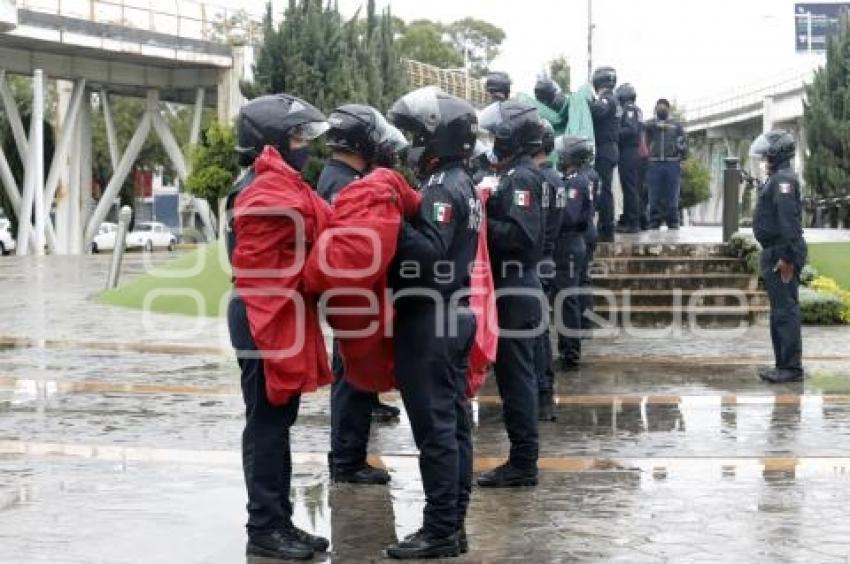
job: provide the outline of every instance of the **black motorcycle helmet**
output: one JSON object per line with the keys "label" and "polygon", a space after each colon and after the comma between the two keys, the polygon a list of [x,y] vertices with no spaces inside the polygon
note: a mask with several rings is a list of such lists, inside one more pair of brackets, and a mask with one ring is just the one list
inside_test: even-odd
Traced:
{"label": "black motorcycle helmet", "polygon": [[512,81],[507,73],[499,71],[488,72],[485,81],[485,89],[493,100],[503,101],[509,99],[511,90]]}
{"label": "black motorcycle helmet", "polygon": [[289,154],[289,140],[295,136],[308,141],[318,137],[328,129],[326,118],[317,108],[299,98],[286,94],[275,94],[258,97],[246,103],[240,110],[237,120],[237,145],[236,149],[239,154],[239,165],[245,167],[251,166],[267,144],[274,146],[286,161]]}
{"label": "black motorcycle helmet", "polygon": [[373,163],[375,167],[393,168],[397,168],[405,159],[409,144],[403,133],[397,128],[380,116],[384,123],[381,138],[377,146]]}
{"label": "black motorcycle helmet", "polygon": [[372,161],[381,139],[381,133],[379,129],[378,118],[384,119],[375,109],[369,106],[358,104],[347,104],[337,108],[330,113],[328,117],[329,128],[327,134],[327,146],[334,150],[352,153],[359,155],[368,162]]}
{"label": "black motorcycle helmet", "polygon": [[757,158],[766,160],[770,169],[774,170],[781,165],[791,161],[796,156],[796,144],[792,135],[786,131],[780,130],[776,130],[764,133],[754,140],[750,148],[750,155]]}
{"label": "black motorcycle helmet", "polygon": [[585,137],[571,136],[559,136],[555,143],[555,149],[558,159],[558,165],[559,169],[563,170],[569,167],[580,167],[593,161],[595,148],[593,143]]}
{"label": "black motorcycle helmet", "polygon": [[591,81],[594,89],[597,92],[604,89],[614,89],[617,83],[617,75],[614,68],[606,66],[607,67],[599,67],[593,72]]}
{"label": "black motorcycle helmet", "polygon": [[539,116],[536,107],[527,102],[519,100],[510,100],[503,102],[495,102],[483,110],[480,117],[480,127],[490,133],[493,137],[493,151],[497,159],[501,162],[513,157],[523,154],[533,155],[540,150],[543,144],[543,127]]}
{"label": "black motorcycle helmet", "polygon": [[462,161],[470,157],[475,146],[478,122],[474,108],[465,100],[448,94],[433,85],[415,90],[403,96],[394,103],[388,114],[389,120],[403,132],[409,136],[410,142],[407,159],[409,167],[421,175],[426,174],[441,162]]}
{"label": "black motorcycle helmet", "polygon": [[555,146],[555,133],[553,127],[549,121],[542,119],[541,121],[541,125],[543,129],[542,136],[542,151],[547,155],[551,154]]}
{"label": "black motorcycle helmet", "polygon": [[629,83],[624,83],[616,88],[615,92],[615,96],[621,105],[628,103],[636,103],[636,91],[633,85]]}

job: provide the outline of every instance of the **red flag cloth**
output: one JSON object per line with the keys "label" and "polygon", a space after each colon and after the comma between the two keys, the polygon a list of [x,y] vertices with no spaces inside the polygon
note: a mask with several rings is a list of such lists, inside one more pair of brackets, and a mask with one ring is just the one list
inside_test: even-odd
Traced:
{"label": "red flag cloth", "polygon": [[498,338],[498,322],[495,292],[487,241],[486,205],[491,193],[491,187],[482,184],[476,189],[481,203],[482,214],[474,266],[471,270],[470,291],[470,308],[474,313],[477,325],[476,332],[469,358],[466,393],[469,398],[474,397],[483,386],[496,357]]}
{"label": "red flag cloth", "polygon": [[267,395],[271,405],[284,405],[296,394],[313,391],[332,381],[327,352],[319,321],[317,296],[304,290],[303,267],[308,254],[331,216],[329,207],[302,178],[300,174],[284,162],[275,147],[267,146],[254,163],[255,179],[236,197],[234,215],[236,243],[232,258],[235,285],[246,306],[251,333],[263,361]]}
{"label": "red flag cloth", "polygon": [[344,187],[334,202],[327,230],[322,233],[307,262],[305,273],[306,287],[313,293],[330,292],[325,295],[327,320],[334,330],[345,365],[345,379],[355,387],[365,391],[383,392],[395,387],[392,338],[387,336],[393,320],[393,308],[387,292],[387,272],[396,252],[398,238],[403,219],[416,213],[421,200],[420,194],[410,187],[402,175],[390,169],[378,168],[363,178]]}

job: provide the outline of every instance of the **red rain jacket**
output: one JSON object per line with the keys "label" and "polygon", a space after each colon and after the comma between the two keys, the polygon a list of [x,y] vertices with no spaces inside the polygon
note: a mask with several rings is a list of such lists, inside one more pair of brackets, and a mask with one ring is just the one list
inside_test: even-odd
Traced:
{"label": "red rain jacket", "polygon": [[305,270],[306,285],[312,293],[326,292],[328,322],[334,330],[345,365],[345,378],[358,389],[379,392],[390,390],[395,384],[392,338],[387,336],[392,325],[393,311],[387,291],[387,272],[396,252],[398,238],[403,218],[415,214],[422,198],[406,181],[402,175],[390,169],[379,168],[345,187],[334,202],[328,228],[320,237],[308,260]]}
{"label": "red rain jacket", "polygon": [[234,223],[236,243],[232,258],[235,285],[246,306],[251,333],[262,358],[269,402],[274,405],[284,405],[296,394],[313,391],[332,381],[327,352],[319,321],[316,295],[304,291],[303,265],[311,248],[327,224],[330,213],[329,207],[302,178],[299,173],[285,163],[276,149],[268,145],[253,165],[257,177],[237,196],[234,208]]}
{"label": "red rain jacket", "polygon": [[474,313],[477,325],[476,332],[469,358],[468,374],[466,391],[467,397],[473,398],[483,386],[490,369],[496,358],[498,338],[498,321],[494,286],[487,241],[486,204],[491,192],[489,187],[479,186],[477,190],[482,209],[482,219],[479,233],[475,263],[471,273],[470,288],[470,308]]}

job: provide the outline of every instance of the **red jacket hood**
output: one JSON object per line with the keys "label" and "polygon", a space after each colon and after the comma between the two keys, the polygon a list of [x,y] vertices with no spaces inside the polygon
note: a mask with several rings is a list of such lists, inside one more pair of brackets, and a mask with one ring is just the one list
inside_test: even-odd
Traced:
{"label": "red jacket hood", "polygon": [[302,175],[288,164],[285,162],[280,153],[274,146],[267,145],[256,159],[254,163],[254,169],[256,174],[271,170],[282,175],[288,180],[293,181],[304,182]]}

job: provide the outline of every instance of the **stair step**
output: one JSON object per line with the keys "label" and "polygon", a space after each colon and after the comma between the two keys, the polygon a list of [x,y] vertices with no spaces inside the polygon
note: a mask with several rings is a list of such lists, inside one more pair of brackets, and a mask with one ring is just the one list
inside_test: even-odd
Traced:
{"label": "stair step", "polygon": [[652,256],[671,257],[720,257],[729,256],[728,248],[725,244],[717,243],[702,244],[698,243],[689,244],[675,243],[638,243],[625,241],[612,243],[601,243],[596,246],[595,258],[622,257],[648,257]]}
{"label": "stair step", "polygon": [[741,259],[725,257],[658,257],[654,256],[646,257],[625,256],[621,257],[609,257],[594,260],[590,268],[593,274],[653,274],[688,274],[727,273],[744,274],[748,273],[746,262]]}
{"label": "stair step", "polygon": [[748,274],[716,273],[697,274],[615,274],[595,275],[591,276],[593,286],[613,290],[672,290],[679,289],[683,290],[712,289],[724,288],[746,290],[757,290],[758,278]]}
{"label": "stair step", "polygon": [[675,307],[634,306],[625,310],[615,307],[601,306],[593,309],[595,314],[618,326],[629,325],[639,327],[652,327],[659,328],[674,325],[693,325],[697,327],[707,329],[712,328],[735,327],[742,325],[750,325],[766,321],[770,311],[768,306],[751,306],[737,307],[715,306]]}
{"label": "stair step", "polygon": [[677,304],[699,306],[730,306],[735,307],[743,304],[753,306],[768,306],[768,299],[766,293],[757,291],[713,289],[699,290],[668,290],[664,291],[648,290],[625,290],[613,292],[609,290],[598,289],[600,292],[594,292],[594,303],[599,306],[613,305],[619,307],[626,303],[633,307],[638,306],[670,307]]}

